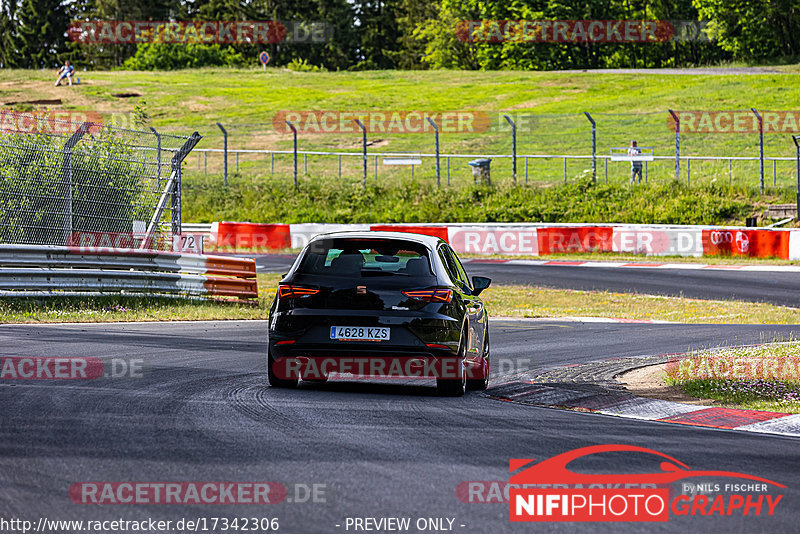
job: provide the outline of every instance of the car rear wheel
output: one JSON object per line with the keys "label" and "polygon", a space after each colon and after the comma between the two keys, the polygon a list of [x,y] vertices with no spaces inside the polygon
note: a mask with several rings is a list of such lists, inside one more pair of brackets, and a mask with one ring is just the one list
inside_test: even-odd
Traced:
{"label": "car rear wheel", "polygon": [[[465,365],[466,343],[466,334],[462,333],[461,339],[458,352],[458,357],[455,364],[454,369],[460,371],[460,379],[452,376],[441,376],[437,378],[437,389],[439,394],[443,396],[456,397],[463,396],[466,390],[467,378],[467,371]],[[442,373],[444,375],[448,373]]]}
{"label": "car rear wheel", "polygon": [[486,390],[488,386],[490,370],[490,361],[489,357],[490,349],[488,331],[484,338],[484,346],[482,360],[481,377],[467,380],[466,389],[480,391]]}
{"label": "car rear wheel", "polygon": [[275,367],[276,363],[270,351],[268,353],[268,379],[269,383],[272,387],[285,388],[293,388],[298,386],[298,379],[280,378],[276,372]]}

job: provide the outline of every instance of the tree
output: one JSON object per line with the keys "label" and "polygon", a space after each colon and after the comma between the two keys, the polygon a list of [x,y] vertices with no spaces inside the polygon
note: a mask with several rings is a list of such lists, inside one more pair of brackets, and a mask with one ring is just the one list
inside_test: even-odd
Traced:
{"label": "tree", "polygon": [[800,56],[800,0],[694,0],[694,4],[697,8],[701,17],[710,21],[708,31],[711,36],[717,38],[722,48],[733,53],[736,59],[751,60],[761,60],[787,56]]}
{"label": "tree", "polygon": [[27,68],[48,68],[56,66],[59,62],[59,54],[65,49],[66,33],[69,21],[66,9],[60,0],[23,0],[17,12],[16,34],[11,39],[14,51],[14,59],[8,63],[12,66]]}
{"label": "tree", "polygon": [[417,27],[429,20],[434,20],[438,15],[441,7],[439,0],[399,0],[396,12],[396,23],[399,31],[398,46],[397,50],[388,50],[387,55],[392,61],[396,68],[405,69],[420,69],[426,66],[422,61],[425,51],[425,44],[415,37],[414,32]]}
{"label": "tree", "polygon": [[468,41],[468,21],[536,20],[666,20],[670,19],[697,20],[697,11],[688,0],[540,0],[536,1],[514,0],[442,0],[438,16],[435,20],[417,25],[414,35],[425,43],[425,53],[421,60],[436,68],[515,69],[532,70],[676,66],[721,60],[725,55],[715,43],[644,42],[638,43],[574,42],[559,43],[549,42],[529,42],[511,39],[498,42]]}
{"label": "tree", "polygon": [[15,66],[17,58],[14,39],[16,32],[16,25],[15,21],[17,5],[15,0],[5,0],[0,3],[0,66],[6,68]]}

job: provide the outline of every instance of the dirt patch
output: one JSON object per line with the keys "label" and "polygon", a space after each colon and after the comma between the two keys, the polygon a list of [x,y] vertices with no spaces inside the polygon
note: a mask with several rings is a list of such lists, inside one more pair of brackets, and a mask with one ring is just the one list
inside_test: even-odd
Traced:
{"label": "dirt patch", "polygon": [[37,100],[17,101],[7,102],[3,105],[11,106],[23,104],[34,105],[62,105],[62,99],[39,99]]}
{"label": "dirt patch", "polygon": [[139,97],[143,96],[139,93],[133,92],[122,92],[120,93],[112,93],[112,96],[119,98],[124,98]]}
{"label": "dirt patch", "polygon": [[667,386],[664,381],[666,364],[659,364],[631,370],[615,378],[630,392],[637,396],[695,405],[712,405],[716,402],[711,399],[701,399],[690,396],[685,393],[677,386]]}
{"label": "dirt patch", "polygon": [[[54,87],[53,82],[47,81],[28,80],[23,83],[14,81],[11,85],[0,87],[0,99],[9,106],[30,103],[29,105],[46,107],[54,110],[69,109],[77,109],[88,110],[102,114],[121,113],[126,111],[127,105],[118,100],[107,100],[85,93],[84,88],[85,84],[69,86],[65,84],[59,87]],[[42,102],[42,104],[32,104],[32,102]],[[97,84],[102,86],[105,82],[99,83]]]}

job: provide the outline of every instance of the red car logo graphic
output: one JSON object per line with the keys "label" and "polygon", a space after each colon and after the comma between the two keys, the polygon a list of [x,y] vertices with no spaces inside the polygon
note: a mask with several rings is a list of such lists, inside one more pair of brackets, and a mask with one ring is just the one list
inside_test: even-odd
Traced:
{"label": "red car logo graphic", "polygon": [[[693,470],[689,466],[670,456],[648,448],[619,444],[607,444],[576,449],[542,461],[510,477],[510,483],[514,485],[540,484],[668,484],[683,479],[694,477],[722,476],[740,478],[767,483],[782,488],[787,487],[772,480],[737,472],[708,470]],[[637,474],[593,474],[577,473],[568,469],[567,465],[576,459],[603,452],[639,452],[655,455],[665,459],[660,463],[661,472]],[[510,471],[512,472],[536,460],[514,459],[510,461]]]}

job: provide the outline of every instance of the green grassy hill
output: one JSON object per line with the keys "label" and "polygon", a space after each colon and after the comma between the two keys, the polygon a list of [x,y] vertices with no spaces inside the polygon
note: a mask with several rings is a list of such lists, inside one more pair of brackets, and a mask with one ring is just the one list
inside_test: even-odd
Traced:
{"label": "green grassy hill", "polygon": [[[62,104],[49,104],[54,109],[91,110],[107,114],[125,114],[144,103],[151,126],[166,131],[188,134],[196,130],[205,136],[198,148],[222,148],[222,135],[215,125],[218,120],[228,128],[230,149],[290,150],[291,135],[273,131],[272,120],[277,112],[289,110],[487,111],[499,127],[478,134],[441,134],[442,153],[511,154],[511,137],[500,116],[505,113],[524,118],[527,125],[518,132],[518,153],[586,155],[591,151],[590,125],[581,112],[590,111],[597,122],[598,154],[608,154],[610,147],[626,146],[632,138],[663,156],[674,155],[674,134],[668,126],[666,109],[685,110],[800,110],[800,70],[797,66],[762,69],[758,73],[708,74],[708,69],[688,74],[583,72],[475,72],[447,71],[295,72],[282,69],[207,69],[167,72],[80,72],[81,85],[53,88],[53,72],[0,70],[0,99],[7,109],[27,109],[34,100],[60,100]],[[290,156],[240,154],[236,173],[236,156],[230,155],[231,186],[247,191],[253,183],[291,183]],[[683,134],[681,154],[699,156],[758,156],[757,134]],[[300,164],[301,181],[337,189],[361,182],[361,159],[343,157],[340,182],[337,156],[312,156]],[[741,192],[758,184],[758,163],[733,161],[730,176],[727,161],[692,163],[692,185],[733,183]],[[434,152],[432,134],[375,134],[369,134],[370,152]],[[212,153],[205,158],[199,153],[187,159],[186,188],[204,192],[210,183],[220,183],[221,155]],[[359,152],[359,134],[303,135],[299,140],[300,150]],[[528,183],[552,186],[565,181],[562,159],[528,160]],[[206,207],[195,215],[232,219],[247,213],[252,220],[276,216],[276,212],[258,212],[254,204],[223,212],[209,204],[211,197],[196,197],[194,201]],[[788,191],[795,182],[794,161],[779,161],[775,168],[775,181],[780,197],[790,198]],[[794,157],[794,147],[788,135],[765,135],[766,156]],[[409,181],[411,168],[383,166],[377,158],[377,183],[384,185]],[[649,184],[666,184],[674,178],[674,162],[667,160],[649,164]],[[449,161],[452,185],[469,185],[472,181],[470,170],[462,158]],[[583,182],[590,167],[589,160],[568,160],[566,174],[568,183]],[[492,164],[495,184],[511,184],[510,159],[497,159]],[[608,176],[610,184],[624,185],[628,180],[628,163],[609,163]],[[434,164],[432,159],[415,169],[414,183],[433,184]],[[369,158],[369,183],[375,183],[376,158]],[[519,161],[517,182],[524,183],[525,165]],[[184,207],[187,221],[193,212],[190,194]],[[773,168],[767,163],[767,184],[772,186]],[[601,162],[597,178],[602,182],[606,175]],[[141,95],[119,97],[114,94]]]}

